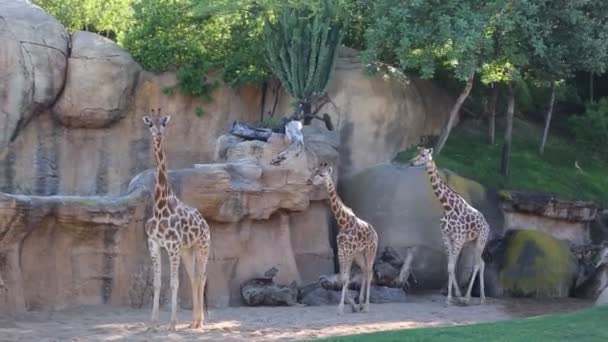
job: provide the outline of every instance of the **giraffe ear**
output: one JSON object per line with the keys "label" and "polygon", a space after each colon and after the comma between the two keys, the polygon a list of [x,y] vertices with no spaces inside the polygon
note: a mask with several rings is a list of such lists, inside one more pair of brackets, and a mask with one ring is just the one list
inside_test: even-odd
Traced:
{"label": "giraffe ear", "polygon": [[152,121],[150,117],[148,116],[144,116],[142,119],[145,124],[151,127],[152,125]]}
{"label": "giraffe ear", "polygon": [[331,166],[327,166],[325,170],[328,175],[331,175],[333,170]]}
{"label": "giraffe ear", "polygon": [[433,148],[428,148],[430,149],[427,149],[428,154],[431,155],[433,154]]}
{"label": "giraffe ear", "polygon": [[170,116],[164,116],[162,117],[160,122],[162,126],[166,126],[169,122],[171,118]]}

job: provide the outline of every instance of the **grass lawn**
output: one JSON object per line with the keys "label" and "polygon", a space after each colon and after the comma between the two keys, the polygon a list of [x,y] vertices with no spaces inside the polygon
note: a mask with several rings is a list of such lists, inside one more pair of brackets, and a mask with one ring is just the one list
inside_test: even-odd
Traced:
{"label": "grass lawn", "polygon": [[597,307],[573,313],[537,317],[531,318],[454,327],[413,329],[392,331],[324,339],[319,341],[336,341],[340,342],[361,341],[371,342],[382,341],[474,341],[522,341],[526,342],[549,341],[569,341],[573,342],[594,341],[608,341],[608,306]]}
{"label": "grass lawn", "polygon": [[[471,124],[463,124],[452,132],[442,153],[436,159],[438,167],[448,169],[461,175],[475,180],[488,187],[500,190],[520,190],[553,193],[564,199],[577,200],[592,200],[608,205],[608,162],[590,154],[569,139],[554,132],[550,133],[544,156],[540,157],[537,152],[542,128],[517,118],[514,124],[510,176],[506,178],[499,174],[503,132],[497,130],[497,144],[491,145],[487,144],[486,127],[475,127]],[[397,160],[406,161],[413,155],[414,149],[399,154]],[[576,160],[585,173],[578,172],[574,166]]]}

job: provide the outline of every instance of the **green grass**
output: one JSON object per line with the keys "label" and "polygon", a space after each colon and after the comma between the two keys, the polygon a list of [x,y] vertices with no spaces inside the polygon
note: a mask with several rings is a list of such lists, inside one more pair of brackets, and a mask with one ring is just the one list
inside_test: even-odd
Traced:
{"label": "green grass", "polygon": [[324,339],[319,341],[355,342],[360,341],[372,342],[387,341],[431,341],[435,342],[444,341],[522,341],[526,342],[549,341],[608,341],[608,307],[603,306],[572,313],[546,316],[464,326],[439,328],[426,328],[392,331]]}
{"label": "green grass", "polygon": [[[461,175],[475,180],[488,187],[500,190],[520,190],[553,193],[564,199],[575,200],[590,200],[608,204],[608,162],[588,153],[582,148],[566,137],[561,136],[551,131],[543,158],[537,153],[541,134],[541,127],[516,118],[514,125],[512,152],[509,178],[499,174],[503,132],[497,131],[497,143],[493,145],[487,144],[486,127],[474,127],[470,124],[455,129],[449,138],[443,151],[436,159],[437,167],[449,169]],[[398,154],[397,161],[407,161],[415,151],[410,150]],[[574,166],[576,160],[585,173],[577,172]]]}

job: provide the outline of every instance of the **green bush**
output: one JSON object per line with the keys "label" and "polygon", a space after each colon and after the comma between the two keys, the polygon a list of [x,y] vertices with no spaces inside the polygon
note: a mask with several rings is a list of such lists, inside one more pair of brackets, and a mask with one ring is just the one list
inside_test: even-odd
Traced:
{"label": "green bush", "polygon": [[603,98],[596,102],[589,104],[585,113],[581,115],[573,116],[571,119],[571,123],[573,127],[577,143],[589,150],[601,154],[604,158],[608,158],[608,98]]}
{"label": "green bush", "polygon": [[207,98],[218,83],[208,79],[207,75],[212,69],[222,81],[231,86],[262,82],[270,77],[263,54],[262,35],[263,21],[256,15],[254,5],[240,7],[238,10],[227,13],[218,13],[200,14],[196,6],[199,2],[192,0],[136,0],[134,4],[134,24],[125,37],[125,46],[139,63],[146,69],[155,72],[176,71],[179,84],[167,91],[178,90],[186,95]]}

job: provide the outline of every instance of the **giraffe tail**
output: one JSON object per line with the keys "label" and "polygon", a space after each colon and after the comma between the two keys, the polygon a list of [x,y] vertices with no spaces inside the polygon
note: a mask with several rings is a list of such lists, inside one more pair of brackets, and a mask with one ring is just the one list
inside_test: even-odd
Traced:
{"label": "giraffe tail", "polygon": [[208,317],[208,280],[205,280],[204,290],[203,307],[204,317]]}

